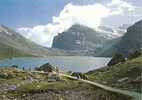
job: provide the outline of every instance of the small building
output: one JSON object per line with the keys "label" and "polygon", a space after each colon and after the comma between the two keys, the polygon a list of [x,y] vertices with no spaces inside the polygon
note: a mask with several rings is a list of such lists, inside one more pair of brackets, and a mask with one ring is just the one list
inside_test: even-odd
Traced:
{"label": "small building", "polygon": [[50,73],[48,73],[47,79],[48,77],[48,82],[53,82],[61,80],[60,79],[60,77],[58,73],[54,72]]}
{"label": "small building", "polygon": [[47,72],[55,72],[53,71],[58,72],[58,68],[54,66],[50,65],[52,64],[47,63],[45,64],[44,64],[35,70]]}

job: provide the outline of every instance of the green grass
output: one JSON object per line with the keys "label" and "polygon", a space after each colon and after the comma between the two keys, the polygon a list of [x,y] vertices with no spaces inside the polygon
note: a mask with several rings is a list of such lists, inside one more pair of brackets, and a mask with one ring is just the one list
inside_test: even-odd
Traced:
{"label": "green grass", "polygon": [[16,91],[18,93],[23,93],[30,92],[32,90],[44,89],[48,88],[48,84],[46,83],[30,83],[23,85],[17,88]]}
{"label": "green grass", "polygon": [[[103,68],[99,69],[95,71],[91,71],[86,74],[88,75],[90,80],[93,81],[108,85],[114,87],[122,88],[125,89],[134,91],[141,92],[141,79],[142,65],[141,67],[142,63],[142,57],[140,57],[132,60],[128,60],[127,62],[120,64],[119,64],[112,66],[107,66]],[[120,82],[121,79],[125,79],[124,81]]]}

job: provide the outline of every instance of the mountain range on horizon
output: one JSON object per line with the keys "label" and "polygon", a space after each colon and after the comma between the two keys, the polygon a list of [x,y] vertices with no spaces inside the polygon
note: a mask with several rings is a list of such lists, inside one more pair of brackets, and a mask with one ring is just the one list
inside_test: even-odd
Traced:
{"label": "mountain range on horizon", "polygon": [[74,25],[68,30],[64,32],[59,34],[54,38],[52,47],[54,48],[58,48],[68,50],[83,50],[89,52],[85,54],[90,54],[94,56],[109,57],[110,57],[115,53],[117,52],[123,54],[121,55],[127,56],[129,52],[133,51],[138,50],[141,48],[142,40],[141,42],[142,30],[141,32],[142,26],[142,20],[141,20],[130,26],[126,24],[125,24],[117,28],[119,29],[115,30],[104,26],[100,26],[97,30],[94,30],[90,28],[84,26],[78,25]]}
{"label": "mountain range on horizon", "polygon": [[[100,26],[98,30],[94,30],[85,26],[80,25],[78,24],[74,25],[69,29],[63,33],[59,33],[58,35],[54,37],[52,48],[49,48],[43,47],[29,40],[22,36],[18,33],[11,29],[3,25],[0,25],[0,54],[2,57],[6,57],[25,56],[62,56],[60,55],[65,56],[71,55],[76,56],[80,55],[85,56],[94,56],[111,57],[113,53],[118,52],[127,55],[127,51],[128,52],[132,50],[137,50],[141,48],[141,42],[142,44],[141,38],[142,30],[141,32],[142,26],[142,20],[140,20],[133,25],[128,28],[126,33],[125,34],[125,29],[129,26],[127,25],[126,25],[119,27],[117,31],[115,31],[112,29],[104,26]],[[116,32],[120,34],[112,34]]]}

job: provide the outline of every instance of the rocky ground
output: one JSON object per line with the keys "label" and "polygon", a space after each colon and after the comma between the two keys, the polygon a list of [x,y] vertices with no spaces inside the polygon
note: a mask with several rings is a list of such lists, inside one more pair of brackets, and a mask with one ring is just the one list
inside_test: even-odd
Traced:
{"label": "rocky ground", "polygon": [[18,70],[15,68],[1,68],[0,71],[0,100],[125,100],[130,100],[130,98],[125,96],[112,93],[106,91],[88,84],[83,83],[78,81],[69,79],[64,77],[63,78],[62,76],[60,81],[52,82],[48,82],[47,80],[47,76],[42,74],[30,72],[28,71],[22,72]]}

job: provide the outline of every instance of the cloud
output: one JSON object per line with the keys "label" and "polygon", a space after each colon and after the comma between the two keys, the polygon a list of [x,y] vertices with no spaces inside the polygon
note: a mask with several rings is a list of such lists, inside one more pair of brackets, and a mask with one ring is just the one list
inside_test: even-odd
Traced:
{"label": "cloud", "polygon": [[134,11],[136,7],[129,3],[125,1],[121,0],[111,0],[113,1],[107,4],[108,8],[112,11],[110,11],[110,15],[121,15],[125,13],[125,12],[129,13],[127,12],[133,12]]}
{"label": "cloud", "polygon": [[54,36],[58,35],[57,34],[67,30],[68,29],[74,24],[79,24],[87,26],[93,28],[97,28],[101,23],[103,18],[106,18],[110,16],[119,15],[123,14],[126,11],[130,12],[134,10],[134,7],[130,4],[121,0],[111,0],[113,1],[109,3],[104,5],[99,3],[92,4],[86,5],[74,5],[70,3],[66,5],[65,5],[64,9],[60,12],[59,16],[53,16],[52,21],[52,22],[45,25],[39,25],[29,28],[31,27],[23,27],[18,29],[18,33],[19,32],[24,36],[27,38],[28,38],[39,44],[44,46],[51,47]]}

